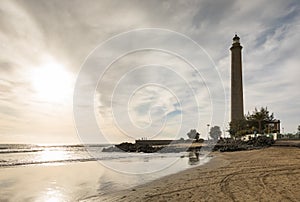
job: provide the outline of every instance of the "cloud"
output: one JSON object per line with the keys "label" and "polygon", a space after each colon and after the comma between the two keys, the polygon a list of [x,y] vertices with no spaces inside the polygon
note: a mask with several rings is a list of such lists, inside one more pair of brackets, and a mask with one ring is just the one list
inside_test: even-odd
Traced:
{"label": "cloud", "polygon": [[[169,29],[189,36],[202,47],[216,65],[216,69],[205,61],[201,67],[200,74],[193,72],[191,67],[183,60],[169,53],[149,51],[139,52],[126,55],[111,66],[99,83],[96,93],[96,101],[97,111],[103,120],[101,127],[111,134],[117,133],[115,140],[124,138],[116,128],[111,128],[113,122],[111,100],[119,113],[125,113],[129,109],[134,123],[145,126],[150,123],[157,129],[167,120],[164,134],[173,134],[179,130],[185,136],[184,132],[198,124],[193,122],[194,112],[199,111],[200,121],[199,132],[205,136],[212,112],[222,118],[224,113],[222,105],[224,94],[216,83],[215,73],[219,73],[225,87],[227,105],[230,100],[230,52],[231,40],[235,32],[240,36],[243,50],[245,112],[253,110],[255,106],[267,106],[275,113],[275,117],[282,120],[285,131],[295,131],[300,121],[298,84],[299,70],[299,30],[300,25],[299,4],[294,0],[282,1],[254,0],[245,2],[236,0],[212,1],[208,0],[176,1],[76,1],[45,1],[27,0],[25,1],[1,1],[0,36],[1,55],[0,60],[0,101],[1,131],[13,134],[22,141],[22,135],[17,135],[26,129],[27,133],[36,134],[44,128],[54,128],[53,124],[59,126],[56,134],[72,132],[65,140],[74,139],[74,126],[72,122],[71,103],[67,105],[40,102],[35,98],[29,73],[32,69],[39,68],[51,58],[65,66],[74,79],[79,74],[81,66],[89,54],[100,44],[115,35],[133,29],[149,27]],[[199,62],[198,52],[191,52],[191,47],[182,41],[169,38],[160,38],[159,44],[167,44],[184,54],[188,53],[187,61]],[[92,67],[85,77],[81,87],[84,93],[80,101],[80,108],[88,110],[93,100],[89,102],[85,99],[93,88],[93,82],[99,78]],[[124,49],[132,47],[139,43],[155,43],[155,37],[142,41],[128,41],[117,44],[121,49],[112,49],[90,63],[96,64],[100,60],[104,64],[111,55],[117,55]],[[130,94],[147,81],[166,85],[169,89],[163,89],[158,86],[146,87],[138,90],[135,98],[128,104]],[[25,126],[28,121],[37,122],[38,131]],[[174,127],[174,123],[180,121],[181,115],[185,118],[181,129]],[[67,120],[66,124],[55,121],[55,117],[62,117]],[[229,117],[227,106],[226,117],[223,128],[226,128]],[[124,124],[129,124],[130,118],[119,120]],[[218,117],[215,124],[222,125],[223,119]],[[118,92],[112,100],[113,89]],[[44,140],[51,139],[51,136],[44,135]],[[180,102],[174,98],[172,92],[179,98]],[[195,98],[199,103],[195,105]]]}

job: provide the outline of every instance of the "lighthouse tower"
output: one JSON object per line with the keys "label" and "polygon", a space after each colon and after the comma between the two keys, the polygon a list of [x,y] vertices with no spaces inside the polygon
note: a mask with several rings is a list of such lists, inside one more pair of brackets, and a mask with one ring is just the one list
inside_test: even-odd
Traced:
{"label": "lighthouse tower", "polygon": [[240,39],[236,34],[233,39],[233,43],[230,49],[231,51],[231,121],[243,119],[244,117],[243,96],[243,91],[242,70],[242,55],[241,53],[242,47],[240,44]]}

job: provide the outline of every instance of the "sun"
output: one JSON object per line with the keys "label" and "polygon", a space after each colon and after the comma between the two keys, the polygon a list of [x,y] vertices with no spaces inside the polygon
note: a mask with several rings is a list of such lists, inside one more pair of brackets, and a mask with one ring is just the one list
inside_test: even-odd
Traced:
{"label": "sun", "polygon": [[31,81],[35,95],[35,96],[39,101],[50,102],[50,103],[65,102],[71,97],[71,76],[69,72],[68,73],[62,64],[52,61],[33,69],[31,73]]}

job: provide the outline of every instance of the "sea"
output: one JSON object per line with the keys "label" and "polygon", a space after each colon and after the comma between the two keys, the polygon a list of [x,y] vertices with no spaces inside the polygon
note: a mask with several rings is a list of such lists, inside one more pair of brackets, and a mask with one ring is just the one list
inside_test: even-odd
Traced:
{"label": "sea", "polygon": [[180,152],[182,153],[138,153],[116,152],[102,152],[103,148],[113,146],[104,144],[88,145],[42,145],[20,144],[0,144],[0,201],[74,201],[87,200],[91,198],[131,188],[186,169],[204,164],[209,161],[211,157],[206,153]]}

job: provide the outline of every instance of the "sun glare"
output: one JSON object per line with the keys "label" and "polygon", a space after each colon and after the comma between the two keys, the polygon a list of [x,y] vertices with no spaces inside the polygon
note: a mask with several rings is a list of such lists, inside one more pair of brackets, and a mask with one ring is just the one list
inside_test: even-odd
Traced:
{"label": "sun glare", "polygon": [[67,158],[67,153],[64,151],[57,150],[53,149],[46,149],[46,150],[42,152],[40,156],[38,156],[38,160],[46,162],[51,161],[57,161],[62,160]]}
{"label": "sun glare", "polygon": [[70,73],[68,73],[62,65],[55,62],[51,62],[34,69],[31,73],[31,80],[36,96],[40,101],[51,102],[64,102],[70,97],[71,93],[71,78]]}

